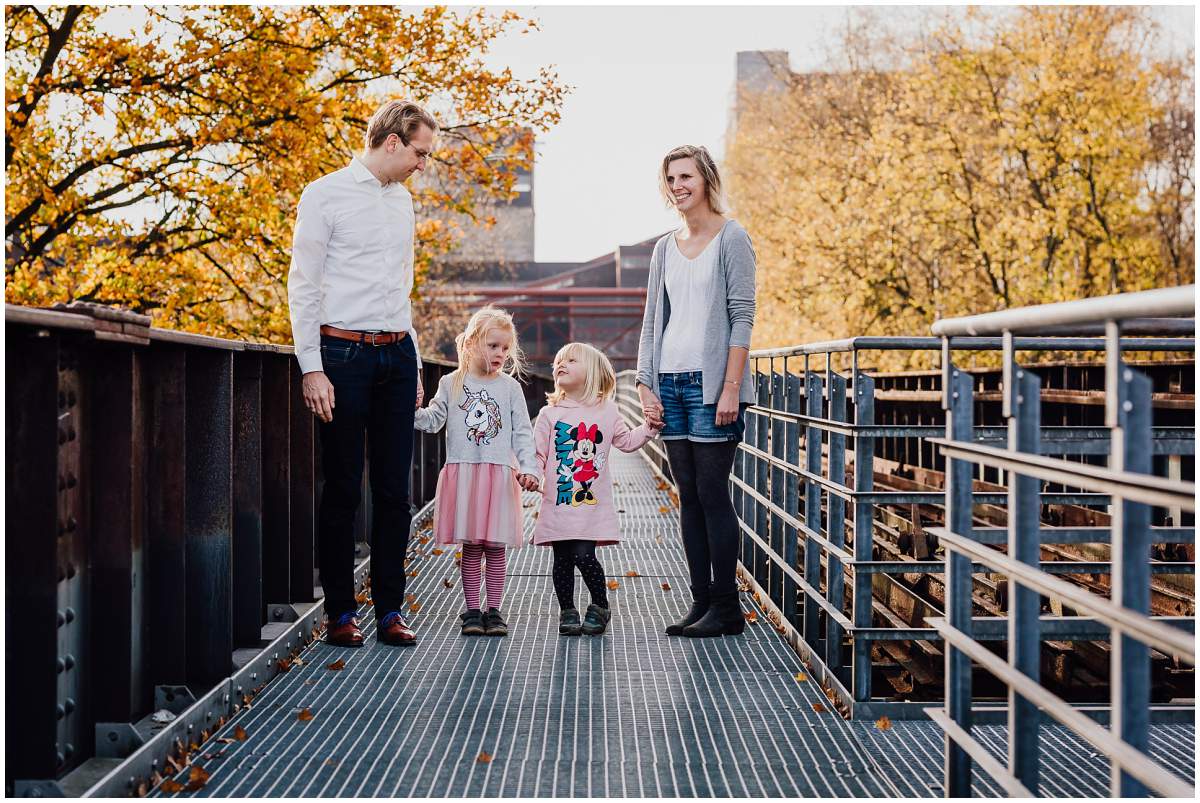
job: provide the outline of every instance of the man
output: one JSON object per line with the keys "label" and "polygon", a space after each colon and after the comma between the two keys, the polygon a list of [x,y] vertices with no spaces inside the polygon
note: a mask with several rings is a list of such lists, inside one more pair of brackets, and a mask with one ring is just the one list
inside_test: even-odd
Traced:
{"label": "man", "polygon": [[365,431],[369,445],[373,502],[371,576],[379,642],[412,646],[417,637],[402,615],[406,582],[404,563],[411,525],[410,484],[414,411],[421,403],[420,366],[409,298],[413,283],[414,215],[412,196],[402,183],[427,164],[438,124],[416,104],[393,100],[383,105],[368,122],[363,156],[353,158],[348,166],[308,184],[299,201],[288,287],[292,329],[306,406],[319,418],[324,486],[318,518],[318,550],[328,623],[327,643],[358,648],[364,641],[355,616],[353,524],[361,499]]}

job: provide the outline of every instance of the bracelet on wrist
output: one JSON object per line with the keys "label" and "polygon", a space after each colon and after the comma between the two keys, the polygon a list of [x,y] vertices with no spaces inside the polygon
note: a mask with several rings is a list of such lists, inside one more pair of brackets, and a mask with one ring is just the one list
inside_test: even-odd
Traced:
{"label": "bracelet on wrist", "polygon": [[739,385],[742,383],[729,380],[724,380],[724,384],[732,385],[735,387],[741,386]]}

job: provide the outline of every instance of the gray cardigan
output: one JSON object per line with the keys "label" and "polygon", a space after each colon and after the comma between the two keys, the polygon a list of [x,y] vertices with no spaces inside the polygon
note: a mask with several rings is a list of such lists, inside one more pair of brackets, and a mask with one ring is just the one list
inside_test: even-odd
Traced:
{"label": "gray cardigan", "polygon": [[[708,310],[675,310],[675,314],[702,315],[706,318],[703,348],[704,358],[702,393],[705,404],[717,404],[724,382],[729,348],[735,345],[749,349],[755,313],[755,281],[756,259],[749,236],[739,222],[728,220],[717,235],[719,256],[711,288],[711,302]],[[658,240],[651,255],[645,310],[640,338],[636,382],[652,389],[656,396],[661,396],[658,378],[663,332],[673,310],[665,289],[665,252],[671,232]],[[748,359],[740,388],[739,402],[746,404],[756,403],[756,395],[750,380],[750,367]]]}

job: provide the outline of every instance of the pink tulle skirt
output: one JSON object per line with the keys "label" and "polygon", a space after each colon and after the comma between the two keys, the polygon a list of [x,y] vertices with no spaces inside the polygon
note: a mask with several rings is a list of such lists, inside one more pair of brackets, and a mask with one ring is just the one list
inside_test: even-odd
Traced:
{"label": "pink tulle skirt", "polygon": [[522,546],[523,524],[521,496],[514,469],[509,466],[486,463],[448,463],[440,472],[436,492],[434,539],[441,544],[470,543],[501,544],[512,547]]}

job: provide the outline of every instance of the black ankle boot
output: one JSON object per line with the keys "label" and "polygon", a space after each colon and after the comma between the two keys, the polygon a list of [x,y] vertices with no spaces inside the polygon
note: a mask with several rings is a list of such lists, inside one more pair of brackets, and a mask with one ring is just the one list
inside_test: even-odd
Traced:
{"label": "black ankle boot", "polygon": [[678,636],[683,634],[684,628],[700,620],[709,610],[709,596],[707,588],[700,589],[692,585],[691,590],[693,598],[692,606],[682,619],[667,626],[664,632],[669,636]]}
{"label": "black ankle boot", "polygon": [[708,612],[699,620],[683,629],[682,636],[696,638],[741,634],[745,627],[745,619],[741,610],[738,592],[712,596]]}

